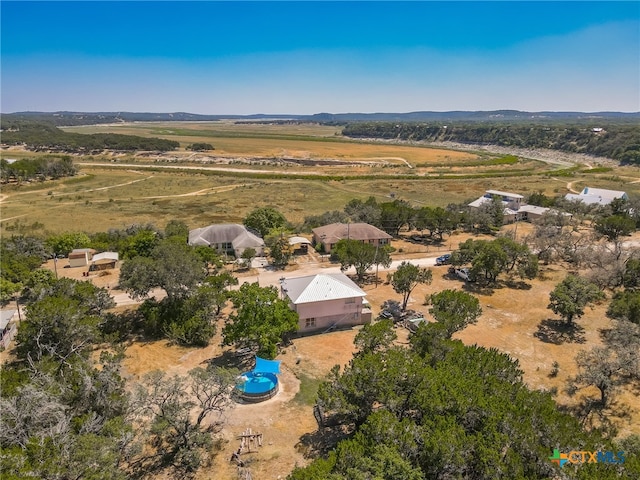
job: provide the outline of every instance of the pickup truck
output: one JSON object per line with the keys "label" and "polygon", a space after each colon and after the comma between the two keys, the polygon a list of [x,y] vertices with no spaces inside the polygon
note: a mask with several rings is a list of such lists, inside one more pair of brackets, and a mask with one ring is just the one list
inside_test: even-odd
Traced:
{"label": "pickup truck", "polygon": [[435,264],[439,266],[442,265],[449,264],[451,261],[451,254],[446,254],[436,258]]}

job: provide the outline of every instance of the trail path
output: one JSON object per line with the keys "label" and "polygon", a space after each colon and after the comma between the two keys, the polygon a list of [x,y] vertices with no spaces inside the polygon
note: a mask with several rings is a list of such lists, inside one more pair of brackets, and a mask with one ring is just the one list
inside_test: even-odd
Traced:
{"label": "trail path", "polygon": [[[211,171],[237,172],[240,173],[269,173],[289,175],[300,175],[300,172],[290,172],[278,170],[243,169],[237,168],[212,167],[206,166],[191,166],[169,165],[145,165],[123,164],[99,163],[90,163],[80,162],[79,165],[90,166],[95,166],[124,167],[129,168],[133,167],[138,168],[156,168],[182,170]],[[324,175],[326,174],[313,171],[307,172],[305,170],[304,175]]]}

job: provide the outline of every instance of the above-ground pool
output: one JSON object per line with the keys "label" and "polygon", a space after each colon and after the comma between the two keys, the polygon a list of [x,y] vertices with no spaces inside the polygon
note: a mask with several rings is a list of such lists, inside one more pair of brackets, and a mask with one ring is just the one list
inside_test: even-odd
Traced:
{"label": "above-ground pool", "polygon": [[275,374],[264,372],[255,372],[252,371],[243,373],[239,378],[235,388],[239,394],[241,399],[248,402],[260,402],[273,397],[278,391],[278,380]]}

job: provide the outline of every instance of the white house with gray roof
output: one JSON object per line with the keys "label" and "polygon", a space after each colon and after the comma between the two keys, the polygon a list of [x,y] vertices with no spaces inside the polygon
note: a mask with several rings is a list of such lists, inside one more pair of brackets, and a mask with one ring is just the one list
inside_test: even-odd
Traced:
{"label": "white house with gray roof", "polygon": [[193,246],[204,245],[215,249],[219,252],[240,257],[246,248],[253,248],[258,256],[264,255],[265,244],[263,239],[248,230],[245,226],[237,224],[216,224],[205,227],[189,231],[188,243]]}
{"label": "white house with gray roof", "polygon": [[344,274],[337,273],[335,274],[321,274],[291,278],[281,278],[280,283],[282,296],[289,301],[290,308],[299,314],[299,333],[324,331],[368,323],[371,321],[371,312],[365,299],[366,293]]}
{"label": "white house with gray roof", "polygon": [[504,223],[512,223],[521,220],[535,220],[551,210],[549,208],[525,204],[524,196],[516,193],[506,192],[495,190],[487,190],[484,195],[467,205],[472,208],[478,208],[487,203],[492,202],[495,197],[499,198],[503,205],[503,219]]}

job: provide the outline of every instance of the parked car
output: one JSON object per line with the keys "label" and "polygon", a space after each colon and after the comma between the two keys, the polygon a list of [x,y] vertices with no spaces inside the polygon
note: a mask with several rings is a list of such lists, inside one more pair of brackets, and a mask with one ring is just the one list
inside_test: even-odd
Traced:
{"label": "parked car", "polygon": [[470,273],[469,268],[465,267],[461,268],[458,268],[454,269],[454,273],[460,278],[466,281],[472,281],[470,275]]}
{"label": "parked car", "polygon": [[468,267],[460,267],[450,266],[447,272],[451,275],[456,276],[466,281],[474,281],[471,277],[470,270]]}
{"label": "parked car", "polygon": [[441,256],[436,259],[436,265],[442,265],[449,264],[451,261],[451,254],[446,254]]}

